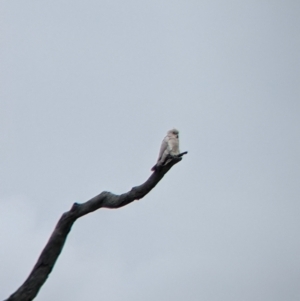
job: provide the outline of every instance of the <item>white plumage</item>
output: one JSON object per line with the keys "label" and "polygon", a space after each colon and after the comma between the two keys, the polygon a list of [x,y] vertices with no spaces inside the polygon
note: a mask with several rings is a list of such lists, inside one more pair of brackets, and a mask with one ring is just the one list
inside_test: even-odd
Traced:
{"label": "white plumage", "polygon": [[174,156],[179,154],[180,153],[179,148],[179,131],[176,129],[172,129],[167,132],[167,136],[163,139],[160,150],[157,162],[155,166],[153,166],[151,170],[154,171],[160,166],[165,165],[169,162],[171,161],[169,160],[165,161],[168,155]]}

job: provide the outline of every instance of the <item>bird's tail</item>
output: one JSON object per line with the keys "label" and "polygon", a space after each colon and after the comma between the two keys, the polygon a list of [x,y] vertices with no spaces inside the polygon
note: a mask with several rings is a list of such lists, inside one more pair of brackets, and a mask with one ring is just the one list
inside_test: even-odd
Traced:
{"label": "bird's tail", "polygon": [[151,169],[151,171],[156,171],[157,169],[157,164],[155,164]]}

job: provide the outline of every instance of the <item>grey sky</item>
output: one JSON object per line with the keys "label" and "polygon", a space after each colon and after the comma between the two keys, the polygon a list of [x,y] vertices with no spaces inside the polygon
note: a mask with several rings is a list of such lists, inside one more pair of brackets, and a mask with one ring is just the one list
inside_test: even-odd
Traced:
{"label": "grey sky", "polygon": [[300,3],[296,1],[67,1],[1,1],[0,142],[0,298],[5,299],[24,281],[49,237],[60,215],[71,207],[73,202],[83,202],[104,190],[123,193],[146,180],[157,157],[161,141],[169,129],[175,126],[180,130],[181,150],[190,152],[180,164],[176,165],[147,197],[119,210],[100,210],[79,220],[74,226],[55,268],[36,300],[119,300],[258,301],[298,301],[300,297],[299,215],[300,175],[300,101],[300,58]]}

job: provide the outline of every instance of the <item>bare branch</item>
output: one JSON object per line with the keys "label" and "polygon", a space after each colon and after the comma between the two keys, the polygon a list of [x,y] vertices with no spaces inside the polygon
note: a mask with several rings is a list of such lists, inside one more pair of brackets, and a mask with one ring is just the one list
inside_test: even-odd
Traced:
{"label": "bare branch", "polygon": [[177,155],[177,157],[181,157],[186,154],[188,154],[188,152],[186,151],[184,152],[183,152]]}
{"label": "bare branch", "polygon": [[128,192],[120,195],[116,195],[112,193],[105,191],[86,202],[81,204],[74,203],[71,209],[63,214],[59,220],[50,238],[39,257],[29,276],[16,292],[4,301],[31,301],[36,297],[41,287],[45,283],[55,264],[62,250],[68,235],[75,221],[79,218],[85,215],[101,208],[105,208],[116,209],[127,205],[135,200],[138,200],[142,198],[151,191],[171,168],[174,165],[181,161],[183,155],[188,152],[185,152],[173,158],[171,162],[151,174],[147,181],[139,186],[134,187]]}

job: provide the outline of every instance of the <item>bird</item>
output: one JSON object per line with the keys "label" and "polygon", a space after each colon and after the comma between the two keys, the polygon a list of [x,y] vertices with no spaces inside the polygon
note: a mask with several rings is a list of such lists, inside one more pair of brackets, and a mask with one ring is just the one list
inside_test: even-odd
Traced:
{"label": "bird", "polygon": [[160,167],[170,162],[170,161],[169,157],[178,155],[180,153],[179,148],[179,132],[177,129],[173,128],[167,132],[167,136],[163,139],[160,150],[157,162],[152,168],[151,170],[154,171],[158,169]]}

